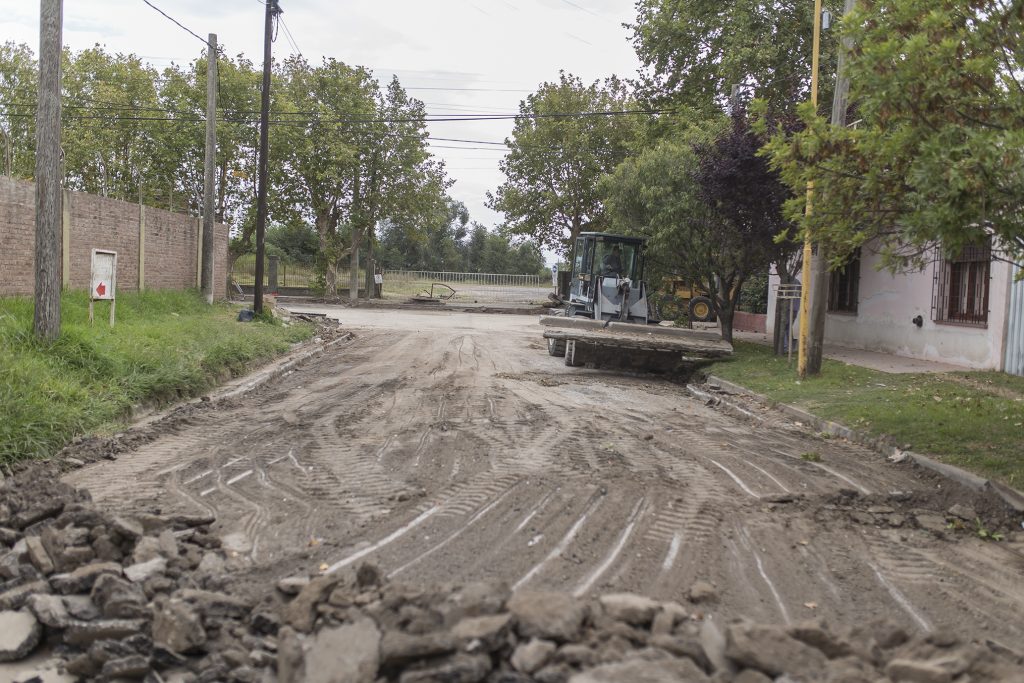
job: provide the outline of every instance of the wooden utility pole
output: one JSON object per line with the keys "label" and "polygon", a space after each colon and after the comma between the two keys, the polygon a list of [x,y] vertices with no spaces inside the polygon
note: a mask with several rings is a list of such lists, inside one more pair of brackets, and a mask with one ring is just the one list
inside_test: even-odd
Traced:
{"label": "wooden utility pole", "polygon": [[281,11],[276,0],[266,0],[264,48],[264,60],[262,82],[258,174],[256,240],[256,255],[254,293],[254,313],[259,314],[263,312],[263,288],[265,241],[265,234],[268,212],[267,189],[268,161],[268,139],[273,31],[273,20]]}
{"label": "wooden utility pole", "polygon": [[60,168],[62,19],[62,0],[41,0],[38,99],[36,126],[36,155],[35,174],[36,192],[35,249],[34,331],[37,337],[49,340],[59,337],[61,322],[62,248],[62,193]]}
{"label": "wooden utility pole", "polygon": [[[822,365],[825,325],[828,302],[830,276],[828,256],[820,240],[811,262],[811,281],[809,327],[809,335],[807,350],[806,375],[820,375]],[[836,82],[832,110],[831,122],[833,126],[845,127],[848,105],[849,79],[845,72],[846,61],[853,46],[851,38],[843,37],[838,54]],[[855,9],[856,0],[844,0],[844,17]]]}
{"label": "wooden utility pole", "polygon": [[202,246],[201,290],[208,304],[212,304],[214,296],[214,209],[216,146],[216,117],[218,64],[217,59],[218,47],[216,34],[210,33],[208,37],[207,54],[207,93],[205,159],[204,168],[204,196]]}
{"label": "wooden utility pole", "polygon": [[[799,324],[798,373],[800,377],[805,377],[807,373],[810,307],[810,294],[813,274],[811,269],[812,251],[812,243],[809,234],[804,240]],[[812,73],[811,96],[813,106],[817,112],[821,28],[822,20],[822,0],[815,0],[814,12],[815,10],[812,47]],[[814,185],[813,180],[807,184],[805,214],[809,216],[813,210]]]}

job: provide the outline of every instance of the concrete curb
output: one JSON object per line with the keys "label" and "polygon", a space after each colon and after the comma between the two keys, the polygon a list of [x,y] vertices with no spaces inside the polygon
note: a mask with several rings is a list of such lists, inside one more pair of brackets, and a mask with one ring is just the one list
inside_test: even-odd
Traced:
{"label": "concrete curb", "polygon": [[152,412],[134,413],[124,431],[137,429],[159,421],[169,416],[182,407],[208,401],[215,402],[241,396],[270,382],[305,362],[320,355],[329,349],[354,337],[353,333],[347,332],[340,337],[325,343],[309,341],[301,343],[300,347],[283,356],[270,361],[267,365],[247,375],[235,379],[200,396],[175,403]]}
{"label": "concrete curb", "polygon": [[[918,465],[963,486],[982,492],[990,492],[998,496],[1010,507],[1020,513],[1024,513],[1024,494],[1003,484],[989,480],[957,467],[911,451],[905,451],[889,444],[887,437],[877,437],[819,417],[801,408],[777,402],[737,384],[709,374],[704,382],[709,385],[715,385],[732,393],[745,395],[767,407],[775,409],[791,418],[820,432],[826,433],[872,449],[887,458],[906,458]],[[761,419],[756,415],[728,401],[723,401],[732,409],[755,419]],[[712,395],[700,392],[703,396],[710,397]]]}
{"label": "concrete curb", "polygon": [[351,332],[347,332],[340,337],[325,343],[319,343],[314,348],[306,350],[300,350],[278,360],[272,367],[264,368],[244,378],[244,381],[236,386],[223,388],[208,395],[209,400],[218,401],[238,397],[265,385],[310,360],[319,356],[343,342],[351,340],[355,335]]}

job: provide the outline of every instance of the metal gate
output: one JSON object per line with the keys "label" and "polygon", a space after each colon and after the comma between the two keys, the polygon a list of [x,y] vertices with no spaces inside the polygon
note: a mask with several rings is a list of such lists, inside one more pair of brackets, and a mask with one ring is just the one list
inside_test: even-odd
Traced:
{"label": "metal gate", "polygon": [[422,271],[385,270],[383,274],[383,297],[388,298],[403,298],[429,291],[432,283],[442,283],[455,290],[453,301],[465,303],[542,303],[554,289],[550,276],[544,277],[537,275],[469,273]]}

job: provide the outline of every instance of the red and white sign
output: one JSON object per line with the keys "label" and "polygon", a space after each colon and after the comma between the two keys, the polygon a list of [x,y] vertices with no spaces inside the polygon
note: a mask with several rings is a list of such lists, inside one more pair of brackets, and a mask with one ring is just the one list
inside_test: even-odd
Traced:
{"label": "red and white sign", "polygon": [[90,296],[92,300],[114,300],[116,287],[116,272],[117,256],[116,252],[97,249],[92,249]]}

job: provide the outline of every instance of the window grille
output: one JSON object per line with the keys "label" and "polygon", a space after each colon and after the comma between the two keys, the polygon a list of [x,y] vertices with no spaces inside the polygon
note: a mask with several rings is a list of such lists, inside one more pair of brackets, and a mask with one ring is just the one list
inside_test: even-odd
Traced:
{"label": "window grille", "polygon": [[840,269],[832,271],[830,276],[828,306],[827,310],[831,312],[857,314],[858,309],[861,251],[859,247],[851,256],[847,263]]}
{"label": "window grille", "polygon": [[936,254],[933,282],[932,318],[934,322],[982,327],[987,326],[989,301],[991,253],[990,240],[982,245],[966,247],[952,259],[943,259],[941,252]]}

